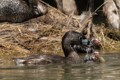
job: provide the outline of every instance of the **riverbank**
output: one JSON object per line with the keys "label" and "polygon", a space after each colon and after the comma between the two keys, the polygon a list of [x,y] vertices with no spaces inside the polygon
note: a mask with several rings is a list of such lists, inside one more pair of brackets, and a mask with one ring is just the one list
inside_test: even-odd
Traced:
{"label": "riverbank", "polygon": [[[70,17],[64,14],[58,10],[57,10],[54,8],[49,7],[48,12],[47,14],[37,18],[32,19],[28,21],[21,23],[12,23],[6,22],[0,23],[0,54],[1,58],[3,56],[24,56],[34,54],[54,54],[63,55],[63,52],[61,46],[61,40],[64,33],[70,30],[74,30],[80,32],[83,27],[79,27],[78,24],[79,26],[78,20],[77,20],[73,18],[70,21]],[[111,33],[109,32],[110,30],[105,28],[101,25],[94,25],[96,39],[97,37],[101,42],[101,50],[104,51],[120,51],[120,41],[118,40],[111,39],[107,34]],[[120,36],[120,34],[118,31],[118,35]],[[68,23],[69,21],[69,25]],[[113,31],[112,29],[111,31]]]}

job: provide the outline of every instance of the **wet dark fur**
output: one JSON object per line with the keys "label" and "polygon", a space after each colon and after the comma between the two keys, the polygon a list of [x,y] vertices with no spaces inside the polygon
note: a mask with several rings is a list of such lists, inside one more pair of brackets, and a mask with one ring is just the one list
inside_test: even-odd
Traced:
{"label": "wet dark fur", "polygon": [[80,58],[78,54],[72,46],[73,45],[79,45],[80,44],[79,37],[81,37],[81,34],[77,32],[73,31],[70,31],[68,32],[63,36],[62,41],[62,46],[64,53],[65,57],[57,55],[51,54],[47,54],[33,55],[23,58],[14,58],[14,60],[17,65],[22,64],[29,65],[30,64],[34,65],[39,64],[43,64],[58,63],[79,63],[80,62]]}
{"label": "wet dark fur", "polygon": [[[48,55],[44,54],[38,55],[32,56],[34,55],[23,58],[14,58],[14,59],[17,65],[18,64],[42,64],[57,63],[79,63],[81,60],[79,55],[78,54],[79,50],[81,53],[80,49],[81,51],[81,45],[82,47],[81,42],[81,38],[83,38],[83,35],[81,33],[74,31],[70,31],[66,32],[64,36],[62,38],[62,47],[65,57],[57,55],[51,55],[53,54]],[[78,47],[73,47],[76,46]]]}
{"label": "wet dark fur", "polygon": [[[74,31],[69,31],[66,33],[65,34],[62,39],[62,46],[64,53],[66,57],[70,54],[67,54],[73,51],[77,52],[75,53],[84,52],[79,49],[79,47],[80,49],[82,45],[80,44],[82,44],[81,41],[81,40],[83,36],[81,33]],[[77,47],[74,47],[75,46]]]}
{"label": "wet dark fur", "polygon": [[40,54],[42,55],[31,55],[27,57],[23,58],[13,58],[13,59],[16,63],[17,65],[21,64],[30,65],[35,65],[44,64],[57,63],[63,63],[65,59],[63,56],[56,55],[46,54],[48,55],[44,54]]}

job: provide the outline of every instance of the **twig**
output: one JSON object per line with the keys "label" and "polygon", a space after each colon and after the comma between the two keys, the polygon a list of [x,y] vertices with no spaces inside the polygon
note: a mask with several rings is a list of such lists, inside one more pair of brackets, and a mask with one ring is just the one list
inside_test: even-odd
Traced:
{"label": "twig", "polygon": [[67,22],[66,20],[67,25],[68,27],[70,23],[74,14],[74,11],[72,11],[68,18]]}
{"label": "twig", "polygon": [[95,13],[104,5],[109,1],[106,1],[98,7],[94,12]]}
{"label": "twig", "polygon": [[23,34],[20,28],[18,28],[19,33],[20,31],[21,36],[23,36]]}
{"label": "twig", "polygon": [[40,2],[53,9],[57,11],[63,15],[64,16],[68,16],[64,14],[64,13],[57,9],[53,7],[47,3],[41,0],[39,0]]}

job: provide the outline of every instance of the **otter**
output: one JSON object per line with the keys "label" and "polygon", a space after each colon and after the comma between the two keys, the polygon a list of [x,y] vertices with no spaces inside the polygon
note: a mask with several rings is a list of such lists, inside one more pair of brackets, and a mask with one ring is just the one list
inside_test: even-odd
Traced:
{"label": "otter", "polygon": [[[93,52],[92,51],[93,44],[89,42],[91,41],[87,39],[84,34],[74,31],[69,31],[67,32],[66,32],[62,39],[62,44],[63,50],[65,53],[69,53],[70,49],[71,51],[72,49],[78,53],[87,53],[87,50],[86,49],[89,44],[91,47],[89,47],[91,51],[89,52]],[[67,55],[66,54],[66,56],[67,56]]]}
{"label": "otter", "polygon": [[69,53],[73,51],[78,54],[83,54],[81,53],[85,54],[84,62],[85,61],[86,62],[90,61],[94,61],[105,62],[104,58],[100,56],[99,52],[95,50],[96,45],[98,47],[100,44],[99,40],[95,38],[87,39],[84,33],[80,33],[75,31],[69,31],[67,32],[66,32],[62,39],[62,48],[64,52],[65,56],[70,56],[66,53]]}
{"label": "otter", "polygon": [[45,5],[38,0],[0,0],[0,22],[4,22],[4,21],[17,23],[25,21],[30,19],[33,18],[37,17],[46,13],[47,11],[47,9]]}
{"label": "otter", "polygon": [[[79,53],[79,47],[74,47],[77,46],[81,46],[81,40],[82,34],[78,32],[74,31],[70,31],[66,32],[64,36],[62,38],[62,43],[61,41],[62,45],[62,48],[65,56],[56,55],[52,54],[45,54],[35,55],[31,55],[26,57],[20,58],[13,58],[13,59],[17,65],[37,65],[44,64],[59,63],[79,63],[83,61],[84,60],[80,58],[82,57],[80,57],[78,51]],[[88,61],[94,61],[98,59],[99,58],[99,54],[98,52],[94,52],[94,53],[89,56],[91,57],[86,57],[85,55],[85,59],[86,63]]]}

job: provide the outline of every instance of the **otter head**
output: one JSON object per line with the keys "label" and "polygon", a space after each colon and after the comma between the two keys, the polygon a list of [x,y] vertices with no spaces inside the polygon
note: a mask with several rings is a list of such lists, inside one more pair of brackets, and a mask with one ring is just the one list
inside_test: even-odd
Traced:
{"label": "otter head", "polygon": [[25,0],[25,1],[30,8],[32,9],[32,13],[36,16],[42,15],[46,13],[47,13],[47,7],[42,3],[38,0]]}

